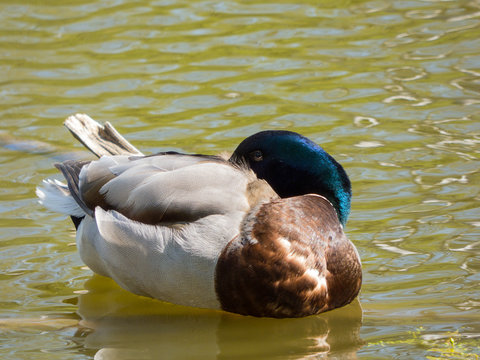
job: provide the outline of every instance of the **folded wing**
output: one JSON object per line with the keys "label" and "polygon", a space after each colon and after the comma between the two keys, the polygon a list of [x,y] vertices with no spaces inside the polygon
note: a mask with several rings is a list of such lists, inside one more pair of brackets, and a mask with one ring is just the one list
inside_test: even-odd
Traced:
{"label": "folded wing", "polygon": [[147,224],[160,224],[184,222],[190,222],[212,214],[225,214],[232,211],[247,211],[249,207],[247,189],[252,176],[244,171],[234,167],[220,158],[175,154],[163,154],[155,156],[141,157],[117,156],[105,156],[98,160],[88,163],[66,162],[58,166],[66,176],[71,193],[77,202],[91,215],[97,206],[107,210],[115,210],[129,218]]}

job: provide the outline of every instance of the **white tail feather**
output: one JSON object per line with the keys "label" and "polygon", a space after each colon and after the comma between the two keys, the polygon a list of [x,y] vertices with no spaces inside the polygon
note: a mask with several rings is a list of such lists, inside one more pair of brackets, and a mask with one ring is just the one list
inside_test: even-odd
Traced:
{"label": "white tail feather", "polygon": [[71,195],[67,185],[57,180],[46,179],[48,180],[43,180],[43,185],[36,188],[36,194],[40,200],[38,202],[50,210],[71,216],[82,217],[86,215],[84,212]]}

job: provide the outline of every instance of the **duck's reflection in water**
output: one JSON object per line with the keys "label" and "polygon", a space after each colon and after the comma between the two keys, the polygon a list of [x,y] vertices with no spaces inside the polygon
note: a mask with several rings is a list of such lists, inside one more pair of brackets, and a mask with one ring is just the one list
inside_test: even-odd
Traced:
{"label": "duck's reflection in water", "polygon": [[77,334],[81,340],[87,352],[96,351],[95,359],[186,359],[190,358],[201,359],[220,359],[243,358],[254,359],[287,358],[291,359],[314,358],[322,358],[328,354],[345,358],[356,358],[356,352],[360,347],[362,342],[359,336],[362,319],[362,312],[358,299],[348,306],[321,315],[297,319],[275,319],[246,317],[218,311],[196,309],[173,305],[133,295],[121,289],[111,280],[95,275],[86,284],[89,293],[79,295],[78,302],[82,328]]}

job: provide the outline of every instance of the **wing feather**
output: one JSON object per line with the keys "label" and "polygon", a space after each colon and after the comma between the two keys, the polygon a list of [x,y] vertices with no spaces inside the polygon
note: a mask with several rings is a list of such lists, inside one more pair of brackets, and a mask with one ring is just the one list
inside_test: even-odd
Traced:
{"label": "wing feather", "polygon": [[144,157],[114,156],[105,156],[84,166],[78,177],[78,185],[74,181],[72,187],[78,186],[79,199],[91,212],[98,206],[106,210],[116,210],[131,219],[147,224],[153,224],[181,222],[190,222],[212,214],[223,214],[233,211],[247,211],[249,206],[247,193],[251,175],[245,171],[232,166],[227,162],[219,158],[190,155],[168,154],[163,155]]}

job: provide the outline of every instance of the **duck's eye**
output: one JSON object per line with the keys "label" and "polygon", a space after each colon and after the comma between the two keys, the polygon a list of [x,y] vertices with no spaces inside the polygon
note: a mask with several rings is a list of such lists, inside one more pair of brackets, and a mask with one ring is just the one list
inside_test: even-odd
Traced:
{"label": "duck's eye", "polygon": [[259,150],[255,150],[249,154],[250,159],[254,161],[258,162],[263,160],[263,155],[261,151]]}

